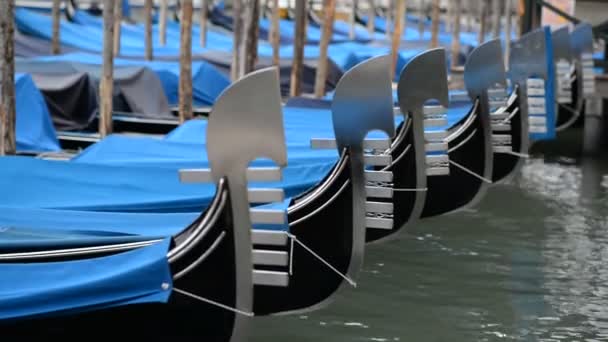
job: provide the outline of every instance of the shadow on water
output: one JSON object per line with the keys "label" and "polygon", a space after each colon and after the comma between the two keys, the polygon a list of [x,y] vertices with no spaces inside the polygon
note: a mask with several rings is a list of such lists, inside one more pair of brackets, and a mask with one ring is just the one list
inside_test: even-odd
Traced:
{"label": "shadow on water", "polygon": [[500,340],[537,341],[595,341],[608,340],[608,262],[608,226],[605,215],[608,211],[608,162],[604,160],[583,160],[551,157],[530,159],[513,183],[493,188],[477,208],[454,214],[422,221],[406,235],[386,244],[370,246],[367,250],[365,266],[357,288],[345,292],[328,308],[311,314],[291,317],[256,318],[252,341],[492,341]]}

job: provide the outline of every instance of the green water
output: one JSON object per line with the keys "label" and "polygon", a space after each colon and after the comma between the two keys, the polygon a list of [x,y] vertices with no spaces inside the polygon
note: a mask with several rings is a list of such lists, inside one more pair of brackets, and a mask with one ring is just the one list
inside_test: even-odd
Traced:
{"label": "green water", "polygon": [[608,212],[608,178],[604,180],[603,175],[608,173],[608,163],[601,161],[576,162],[565,157],[555,162],[546,162],[540,159],[530,159],[516,178],[507,185],[492,188],[480,205],[471,210],[422,221],[407,234],[394,241],[367,247],[365,264],[356,289],[344,290],[328,308],[305,315],[255,319],[252,341],[481,341],[608,341],[608,224],[605,217]]}

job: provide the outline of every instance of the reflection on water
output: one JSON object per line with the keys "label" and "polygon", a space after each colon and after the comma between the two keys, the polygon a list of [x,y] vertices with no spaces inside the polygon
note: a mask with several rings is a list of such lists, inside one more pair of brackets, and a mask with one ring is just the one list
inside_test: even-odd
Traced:
{"label": "reflection on water", "polygon": [[517,179],[510,184],[492,189],[480,206],[472,210],[424,221],[406,235],[390,243],[370,246],[367,250],[365,267],[357,288],[344,292],[329,308],[305,315],[289,317],[256,318],[253,341],[494,341],[502,340],[547,341],[608,341],[608,229],[606,221],[608,182],[608,162],[586,161],[579,163],[567,159],[550,163],[536,159],[528,162]]}

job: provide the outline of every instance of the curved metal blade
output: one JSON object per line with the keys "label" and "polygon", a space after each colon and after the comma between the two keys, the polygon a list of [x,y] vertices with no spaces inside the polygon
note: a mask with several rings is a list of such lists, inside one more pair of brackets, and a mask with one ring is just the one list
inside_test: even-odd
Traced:
{"label": "curved metal blade", "polygon": [[510,64],[509,72],[512,82],[519,84],[525,83],[528,78],[535,77],[542,78],[546,80],[548,76],[548,68],[545,56],[546,52],[545,28],[539,28],[524,35],[517,41],[513,42],[511,47]]}
{"label": "curved metal blade", "polygon": [[447,108],[449,105],[449,99],[447,75],[447,69],[444,67],[446,59],[446,53],[444,48],[437,48],[423,52],[412,58],[402,71],[398,83],[398,94],[399,104],[402,113],[410,113],[420,117],[424,114],[423,109],[425,103],[430,100],[437,100],[443,106]]}
{"label": "curved metal blade", "polygon": [[469,56],[465,65],[464,80],[467,91],[472,100],[482,97],[487,98],[487,92],[489,88],[499,85],[506,87],[506,73],[503,60],[502,47],[501,43],[499,39],[494,39],[482,44],[473,50]]}
{"label": "curved metal blade", "polygon": [[552,32],[553,53],[555,62],[562,60],[566,61],[571,62],[572,58],[571,47],[571,41],[570,34],[568,26],[564,26],[559,28]]}
{"label": "curved metal blade", "polygon": [[280,166],[285,166],[287,162],[287,155],[280,92],[279,73],[277,67],[270,67],[249,74],[226,89],[219,97],[211,111],[207,128],[207,139],[208,157],[213,178],[216,182],[222,177],[229,174],[235,170],[244,174],[249,163],[253,160],[259,158],[270,158]]}
{"label": "curved metal blade", "polygon": [[588,23],[581,23],[575,26],[571,34],[571,46],[572,50],[573,58],[580,59],[582,53],[593,53],[593,35],[592,26]]}
{"label": "curved metal blade", "polygon": [[384,55],[367,60],[357,65],[344,74],[337,85],[332,105],[332,116],[335,134],[339,151],[346,147],[362,144],[365,137],[370,131],[377,130],[384,131],[390,138],[395,135],[392,92],[390,74],[391,59],[389,55]]}

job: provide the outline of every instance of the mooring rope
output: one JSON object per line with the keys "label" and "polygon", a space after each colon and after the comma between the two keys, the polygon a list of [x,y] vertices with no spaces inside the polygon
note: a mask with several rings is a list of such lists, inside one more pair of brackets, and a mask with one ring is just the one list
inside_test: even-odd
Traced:
{"label": "mooring rope", "polygon": [[449,160],[450,163],[455,166],[484,182],[489,183],[487,184],[492,184],[492,181],[482,176],[455,162],[451,160]]}
{"label": "mooring rope", "polygon": [[[346,275],[342,273],[316,253],[314,251],[299,240],[298,240],[296,236],[288,232],[284,233],[294,242],[299,244],[303,248],[320,261],[330,269],[341,277],[345,280],[352,286],[356,288],[358,284]],[[290,267],[291,269],[291,264]]]}
{"label": "mooring rope", "polygon": [[173,290],[176,292],[186,296],[205,303],[224,309],[235,313],[249,317],[253,317],[255,316],[253,312],[249,312],[237,309],[217,302],[197,295],[184,290],[179,289],[174,287]]}
{"label": "mooring rope", "polygon": [[509,154],[517,157],[525,159],[529,159],[530,157],[530,155],[529,154],[521,153],[513,151],[498,151],[497,153]]}

